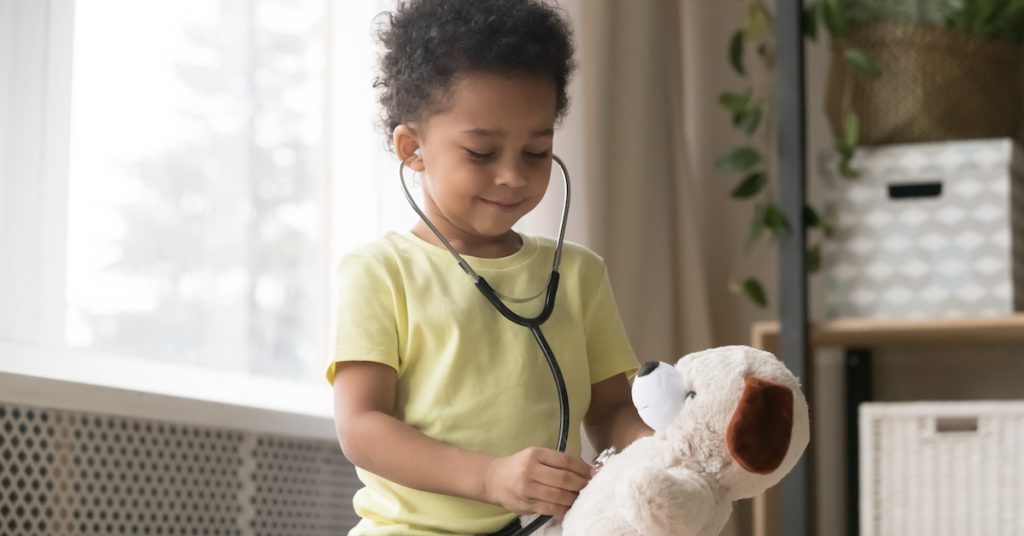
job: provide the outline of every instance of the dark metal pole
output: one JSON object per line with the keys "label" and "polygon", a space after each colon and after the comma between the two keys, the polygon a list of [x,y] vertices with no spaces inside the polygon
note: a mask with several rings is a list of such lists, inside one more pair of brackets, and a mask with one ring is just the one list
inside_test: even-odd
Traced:
{"label": "dark metal pole", "polygon": [[[807,329],[808,307],[805,258],[806,242],[804,215],[806,172],[805,72],[802,27],[803,2],[799,0],[778,0],[776,16],[777,68],[778,181],[780,206],[791,226],[791,232],[782,236],[779,243],[779,273],[780,356],[793,373],[802,380],[808,400],[812,400],[811,371],[808,358]],[[805,536],[812,534],[814,521],[811,465],[813,446],[813,438],[806,454],[781,484],[781,510],[782,533],[786,536]]]}
{"label": "dark metal pole", "polygon": [[847,488],[847,536],[856,536],[860,535],[859,482],[860,471],[859,452],[860,439],[859,428],[859,404],[872,400],[872,380],[871,376],[872,352],[865,348],[851,348],[846,350],[845,373],[846,394],[845,398],[846,404],[845,416],[846,420],[847,442],[846,452],[847,462],[846,470]]}

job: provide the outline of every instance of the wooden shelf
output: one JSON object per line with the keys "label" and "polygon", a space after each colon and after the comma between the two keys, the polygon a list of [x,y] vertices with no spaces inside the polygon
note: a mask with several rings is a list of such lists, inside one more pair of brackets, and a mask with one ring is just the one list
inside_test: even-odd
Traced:
{"label": "wooden shelf", "polygon": [[[870,350],[885,346],[947,344],[977,344],[1024,343],[1024,313],[1006,316],[956,319],[901,321],[860,319],[825,322],[808,326],[808,334],[811,356],[815,347],[858,348],[868,350],[868,358],[859,357],[859,368],[846,365],[847,385],[846,405],[848,446],[847,453],[849,466],[846,472],[854,474],[858,473],[856,410],[860,403],[870,399],[870,367],[864,368],[870,357]],[[758,536],[776,536],[786,533],[782,528],[781,505],[784,499],[778,489],[774,488],[754,499],[754,533]],[[776,321],[754,323],[752,330],[752,346],[779,354],[780,324]],[[859,492],[854,479],[849,491],[856,502]],[[848,506],[848,515],[857,517],[856,504]],[[858,529],[855,518],[847,529],[855,534]]]}
{"label": "wooden shelf", "polygon": [[[909,345],[943,343],[983,343],[1024,342],[1024,313],[1006,316],[956,319],[901,321],[878,320],[842,320],[810,325],[810,343],[812,347],[872,347],[884,345]],[[752,345],[771,351],[777,351],[780,327],[777,321],[755,323],[752,329]]]}

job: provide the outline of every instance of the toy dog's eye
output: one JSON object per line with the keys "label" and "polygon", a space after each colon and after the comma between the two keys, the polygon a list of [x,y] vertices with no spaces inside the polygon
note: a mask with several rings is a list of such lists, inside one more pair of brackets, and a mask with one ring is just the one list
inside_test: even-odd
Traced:
{"label": "toy dog's eye", "polygon": [[694,391],[688,391],[685,396],[685,400],[690,400],[694,398],[695,398],[697,393]]}

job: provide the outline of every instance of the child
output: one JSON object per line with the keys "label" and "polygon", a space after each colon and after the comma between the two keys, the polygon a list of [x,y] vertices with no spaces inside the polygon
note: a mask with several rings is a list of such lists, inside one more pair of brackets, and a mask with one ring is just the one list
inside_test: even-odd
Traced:
{"label": "child", "polygon": [[[570,435],[566,454],[554,450],[559,422],[558,396],[547,364],[530,331],[501,317],[422,221],[409,232],[392,234],[343,256],[339,266],[340,287],[337,344],[326,378],[334,384],[336,425],[341,447],[365,485],[354,497],[355,510],[363,519],[350,535],[418,535],[489,534],[515,523],[518,514],[564,515],[593,472],[581,458],[580,422],[598,451],[613,445],[620,449],[650,432],[631,405],[627,376],[638,367],[620,320],[602,259],[579,245],[566,244],[560,267],[561,280],[554,311],[542,328],[562,368],[569,395]],[[553,127],[567,109],[566,83],[573,68],[571,31],[560,13],[540,0],[412,0],[401,4],[381,34],[386,50],[378,80],[387,131],[398,159],[421,176],[424,212],[454,247],[502,295],[519,299],[504,301],[517,313],[534,317],[542,307],[556,241],[518,234],[510,228],[539,204],[547,189],[552,166]]]}

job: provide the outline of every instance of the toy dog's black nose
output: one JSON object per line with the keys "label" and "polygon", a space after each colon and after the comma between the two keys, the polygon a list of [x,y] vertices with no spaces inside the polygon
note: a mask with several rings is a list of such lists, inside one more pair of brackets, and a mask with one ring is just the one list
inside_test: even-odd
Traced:
{"label": "toy dog's black nose", "polygon": [[638,373],[638,377],[642,377],[645,376],[653,371],[658,367],[659,363],[658,361],[648,361],[641,366]]}

